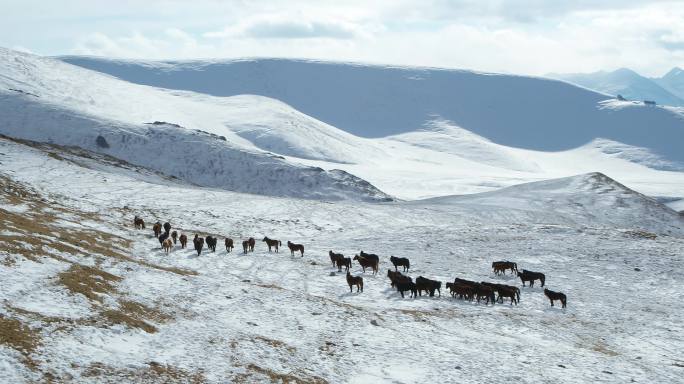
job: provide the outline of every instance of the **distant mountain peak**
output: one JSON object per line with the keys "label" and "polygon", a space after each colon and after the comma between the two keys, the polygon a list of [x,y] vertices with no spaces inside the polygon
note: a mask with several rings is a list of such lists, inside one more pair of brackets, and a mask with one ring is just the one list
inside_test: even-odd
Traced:
{"label": "distant mountain peak", "polygon": [[684,76],[684,69],[683,69],[679,67],[673,67],[672,69],[665,74],[662,78],[663,79],[682,77]]}

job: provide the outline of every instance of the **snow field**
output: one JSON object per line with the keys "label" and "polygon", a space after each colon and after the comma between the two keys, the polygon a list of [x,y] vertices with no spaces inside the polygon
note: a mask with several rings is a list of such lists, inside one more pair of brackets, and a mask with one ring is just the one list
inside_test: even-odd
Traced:
{"label": "snow field", "polygon": [[[660,233],[654,241],[627,236],[626,230],[644,228],[654,230],[674,227],[664,208],[645,209],[640,220],[613,208],[612,198],[626,194],[609,181],[586,185],[593,175],[524,186],[501,192],[501,202],[486,195],[455,201],[372,204],[316,201],[248,195],[184,185],[145,172],[145,182],[132,177],[133,169],[104,165],[93,167],[94,158],[81,161],[89,167],[47,156],[43,151],[0,139],[0,173],[78,211],[97,213],[98,220],[81,222],[82,227],[94,227],[132,241],[129,256],[141,262],[196,271],[198,275],[180,275],[108,257],[99,267],[124,279],[116,287],[126,297],[149,306],[158,306],[173,317],[169,322],[154,323],[159,332],[151,333],[121,325],[85,325],[44,335],[38,354],[52,372],[84,380],[85,367],[100,362],[120,368],[145,366],[150,360],[193,372],[201,370],[207,382],[224,382],[246,376],[251,381],[270,381],[269,377],[251,366],[312,381],[316,376],[331,382],[414,382],[427,380],[479,382],[601,382],[650,381],[655,375],[663,382],[678,382],[680,361],[676,353],[682,346],[681,310],[674,299],[682,287],[679,275],[684,244],[680,234]],[[386,273],[390,255],[411,258],[411,275],[449,281],[455,277],[518,284],[520,280],[492,275],[491,261],[503,259],[516,261],[520,267],[546,273],[548,288],[568,294],[568,309],[551,308],[540,287],[522,288],[520,305],[484,305],[452,299],[445,290],[441,298],[402,299],[390,288]],[[78,317],[98,308],[81,296],[68,294],[50,277],[68,265],[20,260],[16,267],[1,266],[4,276],[13,276],[12,290],[2,290],[1,302],[47,314]],[[134,213],[150,222],[167,220],[184,232],[219,234],[217,253],[175,249],[166,257],[149,229],[141,232],[131,228]],[[327,251],[331,249],[350,256],[362,249],[382,256],[379,275],[364,274],[364,293],[349,293],[343,274],[333,276]],[[251,236],[258,240],[266,236],[305,244],[305,257],[291,257],[287,249],[270,254],[259,240],[254,254],[226,253],[222,246],[223,235],[238,240]],[[36,377],[22,366],[13,350],[1,347],[0,359],[5,377]],[[582,209],[556,211],[554,202],[575,201],[585,205]],[[631,195],[626,204],[635,210],[641,198]],[[86,265],[93,264],[89,257],[73,258]],[[353,274],[360,274],[360,267],[354,262]],[[524,206],[524,195],[530,194],[530,203]],[[589,212],[606,211],[607,218]],[[55,291],[45,298],[37,293]]]}

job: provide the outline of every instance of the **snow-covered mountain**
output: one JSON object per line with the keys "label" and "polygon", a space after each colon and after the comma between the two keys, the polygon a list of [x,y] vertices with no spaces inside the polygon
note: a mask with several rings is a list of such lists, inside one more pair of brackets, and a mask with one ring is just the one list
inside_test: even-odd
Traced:
{"label": "snow-covered mountain", "polygon": [[620,95],[628,100],[641,101],[645,100],[654,101],[658,104],[684,107],[684,97],[672,92],[661,83],[659,79],[653,79],[642,76],[630,69],[626,68],[621,68],[614,71],[602,71],[584,74],[580,73],[570,74],[548,74],[549,77],[560,79],[614,96]]}
{"label": "snow-covered mountain", "polygon": [[[268,130],[281,124],[297,128],[300,135],[311,129],[324,135],[325,125],[272,99],[249,95],[226,98],[214,97],[187,92],[171,91],[128,83],[97,72],[87,70],[52,59],[0,49],[0,133],[17,138],[78,147],[107,154],[129,162],[151,168],[191,183],[243,192],[280,196],[328,199],[388,200],[388,196],[365,181],[340,170],[328,170],[294,163],[267,151],[277,148],[281,153],[302,155],[294,149],[289,152],[287,135],[265,140],[270,144],[257,146],[263,142],[250,136],[264,127]],[[329,148],[320,148],[316,142],[302,143],[298,145],[309,150],[304,157],[329,159],[336,152]],[[264,139],[266,135],[262,130],[258,136]],[[241,136],[252,138],[254,144]]]}
{"label": "snow-covered mountain", "polygon": [[666,89],[673,94],[677,96],[681,99],[684,99],[684,70],[678,67],[675,67],[662,77],[653,79],[655,81],[661,86]]}
{"label": "snow-covered mountain", "polygon": [[[119,69],[125,63],[149,80],[165,79],[172,86],[181,79],[199,90],[228,93],[238,90],[254,93],[219,96],[140,85],[48,58],[3,50],[0,83],[1,133],[13,137],[79,147],[104,153],[197,184],[242,192],[311,198],[387,200],[388,195],[409,199],[487,191],[516,184],[598,171],[615,176],[629,187],[650,195],[677,201],[684,190],[683,153],[679,148],[684,136],[684,121],[676,109],[650,107],[616,100],[563,82],[534,78],[432,69],[396,68],[286,60],[161,63],[146,63],[85,59],[89,63],[105,63]],[[293,108],[289,102],[302,104],[310,113],[345,119],[348,124],[344,130]],[[396,134],[380,138],[360,137],[349,132],[364,126],[363,122],[380,122],[373,136],[388,131]],[[324,90],[321,86],[332,82],[341,88]],[[202,83],[206,76],[217,76],[215,83]],[[441,115],[458,118],[464,125]],[[268,96],[281,96],[287,103]],[[530,97],[513,96],[518,91]],[[396,114],[407,118],[399,123]],[[349,81],[336,84],[341,77]],[[543,151],[524,148],[541,147]],[[549,150],[568,147],[565,151]]]}
{"label": "snow-covered mountain", "polygon": [[598,106],[609,97],[604,94],[550,79],[445,69],[398,67],[281,59],[255,59],[208,61],[176,61],[154,62],[71,56],[60,58],[70,63],[109,74],[128,81],[167,88],[187,90],[219,96],[254,94],[270,97],[284,102],[302,112],[337,128],[362,137],[380,137],[412,132],[435,120],[445,120],[497,144],[513,147],[544,151],[569,150],[586,144],[597,138],[607,139],[629,145],[647,148],[671,161],[684,161],[679,143],[684,142],[684,124],[681,115],[672,110],[625,103],[620,109],[607,110]]}
{"label": "snow-covered mountain", "polygon": [[[427,200],[436,204],[480,206],[506,210],[510,212],[519,211],[518,221],[539,221],[539,215],[547,215],[551,212],[556,215],[557,223],[579,225],[625,226],[627,222],[638,223],[642,227],[658,233],[681,233],[684,222],[679,213],[655,200],[629,188],[601,173],[591,173],[565,178],[540,181],[513,186],[490,192],[469,195],[440,197]],[[482,208],[483,213],[489,209]]]}

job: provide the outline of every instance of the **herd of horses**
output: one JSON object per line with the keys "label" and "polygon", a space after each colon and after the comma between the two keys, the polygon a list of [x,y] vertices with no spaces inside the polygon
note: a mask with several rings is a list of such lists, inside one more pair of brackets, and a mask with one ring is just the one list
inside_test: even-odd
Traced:
{"label": "herd of horses", "polygon": [[[158,240],[163,250],[168,254],[174,245],[179,242],[182,249],[187,248],[187,237],[184,233],[179,235],[177,231],[171,231],[172,227],[169,221],[163,224],[158,221],[153,226],[154,235]],[[193,246],[199,257],[205,245],[210,251],[215,252],[218,241],[216,237],[208,235],[204,239],[195,233],[193,240]],[[303,258],[305,246],[288,241],[287,245],[293,257],[297,251]],[[267,244],[270,253],[274,247],[275,252],[279,252],[279,246],[283,245],[280,240],[265,238],[261,240]],[[256,240],[252,237],[242,242],[243,249],[243,253],[253,252],[255,247]],[[141,218],[135,215],[134,222],[135,229],[145,229],[145,221]],[[234,241],[230,238],[225,238],[224,243],[227,252],[231,252],[234,247]]]}
{"label": "herd of horses", "polygon": [[[503,303],[505,299],[510,299],[510,305],[518,304],[520,300],[520,288],[510,285],[488,282],[478,282],[459,278],[455,278],[453,282],[447,282],[444,287],[449,290],[452,297],[470,301],[485,302],[486,304]],[[424,294],[434,297],[436,291],[441,298],[442,282],[419,276],[414,280],[405,274],[410,268],[409,258],[390,256],[390,261],[396,270],[388,269],[387,274],[392,286],[399,292],[403,299],[408,291],[413,299]],[[346,281],[352,293],[355,286],[357,292],[363,292],[363,276],[352,276],[350,271],[353,261],[357,261],[365,274],[367,268],[377,275],[381,258],[377,255],[361,251],[352,258],[330,251],[329,256],[333,267],[337,267],[340,273],[344,267],[346,272]],[[518,271],[517,263],[508,261],[494,261],[491,268],[496,276],[506,275],[507,271],[518,276],[524,288],[527,281],[531,288],[538,279],[542,287],[546,286],[544,273],[525,270]],[[179,241],[182,249],[187,247],[187,236],[171,230],[171,223],[156,222],[153,226],[154,234],[164,251],[168,254],[172,247]],[[194,234],[193,246],[199,257],[206,243],[209,250],[215,253],[218,239],[210,235],[203,238]],[[544,293],[553,307],[555,301],[560,301],[562,308],[566,308],[567,300],[565,293],[552,291],[545,288]],[[266,243],[269,252],[279,252],[279,247],[283,245],[280,240],[264,237],[262,242]],[[252,237],[242,242],[244,254],[254,251],[256,240]],[[305,246],[287,241],[292,257],[298,251],[303,258]],[[145,224],[142,218],[135,216],[134,225],[136,229],[145,229]],[[226,237],[224,242],[227,253],[233,250],[233,239]],[[402,267],[401,273],[398,267]]]}

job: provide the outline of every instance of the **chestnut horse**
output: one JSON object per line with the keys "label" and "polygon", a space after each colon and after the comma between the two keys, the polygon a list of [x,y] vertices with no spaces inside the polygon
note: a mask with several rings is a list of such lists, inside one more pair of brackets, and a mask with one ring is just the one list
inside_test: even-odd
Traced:
{"label": "chestnut horse", "polygon": [[187,240],[188,240],[186,235],[185,234],[181,234],[179,238],[179,240],[181,244],[181,248],[186,248],[187,244]]}
{"label": "chestnut horse", "polygon": [[156,222],[153,226],[153,230],[155,237],[157,237],[158,238],[161,233],[162,228],[162,224],[160,222]]}
{"label": "chestnut horse", "polygon": [[294,256],[295,251],[300,251],[301,255],[302,258],[303,256],[304,250],[304,246],[301,244],[296,244],[289,241],[288,240],[287,245],[291,252],[291,255]]}
{"label": "chestnut horse", "polygon": [[357,255],[352,259],[358,261],[359,263],[362,267],[364,274],[366,268],[371,268],[373,271],[373,275],[377,274],[378,270],[378,261],[373,259],[367,258],[363,256]]}
{"label": "chestnut horse", "polygon": [[171,238],[173,239],[173,243],[176,244],[177,242],[177,235],[178,237],[177,231],[172,231],[171,234]]}
{"label": "chestnut horse", "polygon": [[518,271],[517,267],[517,263],[508,261],[494,261],[496,262],[492,262],[492,266],[493,270],[496,275],[503,274],[505,275],[506,271],[506,270],[510,270],[512,274],[513,273],[517,273]]}
{"label": "chestnut horse", "polygon": [[162,247],[166,253],[167,254],[168,254],[173,245],[172,239],[168,238],[164,240],[162,244]]}
{"label": "chestnut horse", "polygon": [[266,243],[268,247],[268,250],[270,253],[273,246],[275,248],[275,252],[278,253],[279,251],[279,246],[282,245],[281,241],[274,239],[270,239],[267,237],[263,237],[265,238],[261,241]]}
{"label": "chestnut horse", "polygon": [[143,219],[137,216],[135,216],[134,221],[134,227],[137,229],[145,229],[145,223]]}

